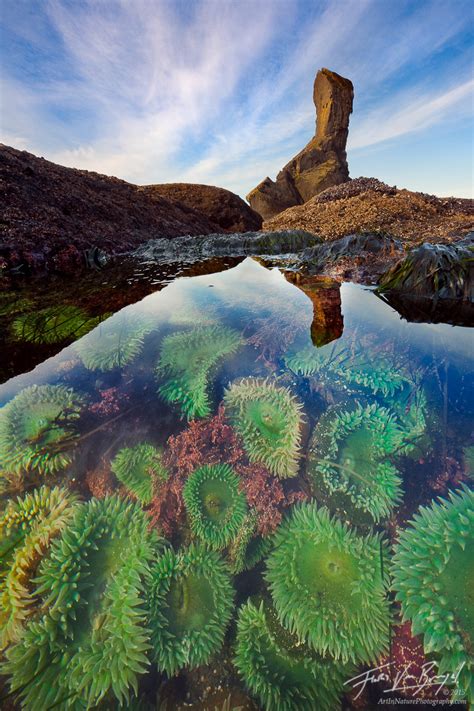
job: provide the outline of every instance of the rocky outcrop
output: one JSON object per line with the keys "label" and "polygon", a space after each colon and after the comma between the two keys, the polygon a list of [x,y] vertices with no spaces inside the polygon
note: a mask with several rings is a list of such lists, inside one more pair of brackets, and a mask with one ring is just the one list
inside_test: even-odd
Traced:
{"label": "rocky outcrop", "polygon": [[346,155],[346,146],[350,116],[353,104],[353,86],[351,81],[327,69],[323,68],[318,72],[314,83],[313,98],[316,108],[316,133],[307,146],[280,171],[275,182],[267,177],[247,195],[247,199],[254,210],[261,214],[264,219],[268,219],[290,207],[302,204],[326,188],[345,182],[349,177]]}
{"label": "rocky outcrop", "polygon": [[374,178],[361,177],[323,191],[304,204],[291,208],[264,222],[263,230],[301,229],[320,235],[325,239],[333,239],[357,232],[386,232],[408,243],[419,243],[424,240],[437,242],[442,241],[450,242],[460,238],[473,229],[473,204],[471,200],[452,197],[445,198],[390,186]]}
{"label": "rocky outcrop", "polygon": [[404,254],[404,249],[401,242],[388,235],[368,233],[364,234],[354,234],[332,241],[327,241],[304,250],[300,255],[305,271],[309,274],[322,274],[329,275],[334,278],[349,279],[366,283],[372,283]]}
{"label": "rocky outcrop", "polygon": [[225,189],[213,186],[187,183],[170,183],[147,186],[143,190],[158,194],[167,199],[187,206],[206,216],[212,222],[216,225],[216,231],[225,232],[243,232],[260,230],[262,226],[262,217],[248,206],[239,196]]}

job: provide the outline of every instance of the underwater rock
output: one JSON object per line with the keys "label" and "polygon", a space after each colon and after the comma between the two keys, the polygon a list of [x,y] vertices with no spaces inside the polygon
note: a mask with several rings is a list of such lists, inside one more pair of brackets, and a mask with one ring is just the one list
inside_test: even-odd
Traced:
{"label": "underwater rock", "polygon": [[190,522],[192,532],[204,543],[217,550],[225,548],[237,535],[247,514],[247,506],[245,496],[239,489],[240,480],[227,464],[217,464],[204,466],[193,472],[186,481],[183,492],[183,497]]}
{"label": "underwater rock", "polygon": [[404,432],[398,427],[396,419],[390,411],[373,403],[364,407],[360,404],[330,409],[323,414],[315,427],[308,449],[307,472],[317,499],[322,498],[331,510],[344,515],[344,520],[353,520],[359,518],[355,512],[361,512],[371,521],[378,522],[389,515],[392,510],[402,499],[402,479],[389,458],[404,450]]}
{"label": "underwater rock", "polygon": [[270,218],[289,207],[302,204],[318,193],[327,188],[347,181],[349,177],[346,154],[346,143],[348,134],[349,118],[352,111],[354,91],[351,81],[323,67],[317,74],[314,82],[313,99],[317,113],[315,135],[303,150],[288,163],[278,174],[275,182],[267,177],[249,193],[246,197],[252,208],[266,219]]}
{"label": "underwater rock", "polygon": [[177,403],[188,420],[198,417],[207,417],[212,410],[208,392],[210,373],[224,357],[234,354],[243,343],[243,339],[237,331],[224,326],[217,325],[208,327],[199,327],[190,331],[180,331],[167,336],[163,339],[156,371],[158,379],[164,381],[159,387],[160,396],[168,403]]}
{"label": "underwater rock", "polygon": [[328,278],[315,276],[309,277],[295,271],[285,273],[285,278],[306,294],[313,304],[313,319],[310,332],[313,345],[319,347],[340,338],[343,333],[344,324],[341,308],[340,283]]}
{"label": "underwater rock", "polygon": [[112,471],[125,488],[143,504],[149,504],[153,497],[154,489],[167,480],[168,474],[162,462],[162,452],[147,443],[141,443],[129,448],[122,448],[116,455],[112,461],[111,466]]}
{"label": "underwater rock", "polygon": [[300,255],[304,271],[310,274],[323,274],[336,278],[350,279],[361,282],[370,282],[374,283],[381,274],[386,271],[388,266],[395,263],[404,253],[403,245],[400,241],[384,233],[355,233],[305,249]]}
{"label": "underwater rock", "polygon": [[70,447],[77,435],[75,426],[85,402],[83,397],[70,388],[60,385],[33,385],[24,389],[4,406],[0,410],[0,472],[7,474],[35,470],[42,474],[52,474],[67,467],[74,457]]}
{"label": "underwater rock", "polygon": [[249,600],[240,608],[237,626],[236,652],[234,663],[249,690],[257,696],[265,711],[332,711],[339,706],[345,680],[350,677],[351,672],[349,668],[327,657],[318,656],[295,636],[281,626],[272,607],[263,601],[258,604]]}
{"label": "underwater rock", "polygon": [[434,654],[439,661],[438,674],[452,674],[458,677],[458,685],[465,693],[469,702],[474,700],[474,574],[474,492],[465,487],[451,494],[447,499],[440,499],[429,506],[421,507],[407,528],[401,532],[392,562],[393,588],[402,607],[403,621],[411,620],[413,635],[423,635],[424,653]]}
{"label": "underwater rock", "polygon": [[301,428],[303,420],[302,413],[302,406],[287,388],[280,387],[270,380],[260,380],[253,378],[245,378],[231,384],[224,396],[224,404],[231,422],[242,439],[248,456],[251,462],[261,463],[277,476],[281,478],[293,477],[297,474],[300,451]]}
{"label": "underwater rock", "polygon": [[152,632],[153,653],[159,669],[171,676],[184,668],[192,668],[206,663],[222,646],[226,630],[231,618],[234,605],[234,596],[229,569],[217,552],[208,549],[202,545],[192,545],[177,552],[170,550],[164,552],[151,571],[151,587],[149,591],[150,621]]}
{"label": "underwater rock", "polygon": [[165,263],[170,261],[191,262],[220,256],[277,255],[297,253],[322,241],[320,237],[303,230],[289,230],[270,232],[248,232],[233,234],[212,234],[193,237],[187,236],[178,237],[171,240],[163,238],[149,241],[133,252],[132,256],[138,259]]}
{"label": "underwater rock", "polygon": [[51,489],[45,485],[30,493],[8,502],[0,517],[0,648],[4,648],[8,643],[18,641],[22,634],[26,620],[34,613],[34,598],[32,581],[42,558],[46,553],[52,541],[65,527],[70,521],[74,513],[74,506],[78,500],[76,495],[58,487]]}
{"label": "underwater rock", "polygon": [[355,531],[331,516],[326,508],[318,508],[315,503],[297,505],[275,534],[275,547],[267,559],[266,579],[269,585],[279,622],[321,655],[329,655],[338,661],[371,664],[388,651],[389,639],[390,609],[386,593],[387,579],[384,562],[386,554],[384,542],[379,535],[369,534],[364,537],[357,535]]}
{"label": "underwater rock", "polygon": [[149,575],[149,563],[158,548],[158,539],[147,531],[147,519],[138,504],[122,501],[116,497],[108,497],[100,501],[95,499],[78,505],[71,520],[60,537],[52,543],[50,556],[41,562],[35,594],[41,598],[39,610],[28,624],[20,641],[6,650],[2,671],[11,675],[10,687],[22,700],[22,708],[31,711],[59,706],[67,699],[75,708],[96,706],[106,696],[125,706],[132,690],[137,694],[137,678],[148,670],[149,632],[146,626],[145,603],[145,583]]}
{"label": "underwater rock", "polygon": [[474,302],[474,238],[471,234],[463,240],[449,245],[432,244],[426,243],[412,250],[394,266],[383,274],[379,280],[378,292],[403,294],[415,299],[450,300],[456,300],[460,302]]}

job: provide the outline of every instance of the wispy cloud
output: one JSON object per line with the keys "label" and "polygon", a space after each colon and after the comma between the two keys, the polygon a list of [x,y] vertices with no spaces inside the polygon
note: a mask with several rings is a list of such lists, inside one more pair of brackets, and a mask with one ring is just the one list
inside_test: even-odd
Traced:
{"label": "wispy cloud", "polygon": [[[84,0],[80,3],[47,0],[35,8],[21,0],[9,8],[5,38],[10,40],[11,52],[5,51],[5,86],[3,90],[3,140],[38,153],[63,164],[95,170],[142,183],[181,180],[220,184],[243,194],[266,175],[273,175],[312,135],[315,123],[311,92],[315,69],[326,65],[353,79],[357,91],[351,143],[352,150],[395,139],[416,129],[421,130],[447,120],[453,107],[465,113],[472,84],[466,77],[453,86],[452,75],[466,76],[467,59],[460,42],[469,20],[469,3],[458,0],[455,7],[440,0],[425,0],[415,5],[407,0],[335,0],[280,2],[273,0],[196,0],[192,2],[160,0]],[[28,23],[19,22],[21,13],[27,13]]]}

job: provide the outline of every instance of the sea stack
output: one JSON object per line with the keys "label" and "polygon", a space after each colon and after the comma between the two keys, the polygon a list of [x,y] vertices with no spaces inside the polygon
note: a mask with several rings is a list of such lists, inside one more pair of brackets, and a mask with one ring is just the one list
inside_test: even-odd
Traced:
{"label": "sea stack", "polygon": [[349,118],[352,111],[354,91],[351,81],[323,67],[317,74],[314,82],[313,99],[316,109],[316,131],[314,136],[304,149],[289,162],[279,173],[275,182],[267,177],[247,195],[247,199],[253,209],[265,219],[269,219],[287,208],[302,204],[326,188],[345,182],[349,179],[349,173],[346,154],[346,146],[349,124]]}

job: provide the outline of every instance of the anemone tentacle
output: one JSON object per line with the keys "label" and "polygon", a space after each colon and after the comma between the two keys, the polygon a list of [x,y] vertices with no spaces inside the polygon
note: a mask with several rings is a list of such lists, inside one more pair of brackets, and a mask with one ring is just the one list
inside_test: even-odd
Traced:
{"label": "anemone tentacle", "polygon": [[233,574],[237,574],[245,570],[249,570],[256,566],[270,550],[272,546],[272,540],[270,536],[264,537],[257,533],[257,516],[252,509],[245,517],[235,537],[230,543],[228,550],[228,555],[231,568]]}
{"label": "anemone tentacle", "polygon": [[71,338],[78,339],[86,334],[103,320],[105,316],[90,317],[81,309],[75,306],[66,304],[26,313],[19,316],[14,320],[11,326],[11,331],[15,339],[39,344],[48,343],[57,343]]}
{"label": "anemone tentacle", "polygon": [[13,641],[18,641],[22,633],[25,621],[31,615],[34,596],[31,591],[31,582],[40,561],[47,551],[54,537],[60,533],[72,518],[78,499],[76,495],[60,487],[51,488],[44,486],[19,498],[9,501],[5,509],[0,515],[0,648]]}
{"label": "anemone tentacle", "polygon": [[387,582],[383,560],[385,556],[384,545],[380,536],[372,534],[362,537],[335,518],[331,518],[327,509],[318,509],[314,502],[295,506],[291,515],[280,527],[275,535],[275,547],[268,557],[266,576],[280,622],[321,655],[330,655],[343,662],[372,663],[388,650],[390,614],[386,593]]}
{"label": "anemone tentacle", "polygon": [[74,426],[84,403],[84,398],[72,389],[61,385],[34,385],[24,389],[4,406],[0,410],[0,470],[19,474],[25,471],[36,470],[42,474],[51,474],[67,467],[72,460],[72,453],[64,447],[77,435]]}
{"label": "anemone tentacle", "polygon": [[155,327],[155,322],[150,316],[131,312],[122,312],[113,316],[102,323],[76,343],[74,344],[74,348],[86,368],[90,370],[108,371],[118,367],[123,367],[135,359],[142,350],[145,338]]}
{"label": "anemone tentacle", "polygon": [[345,680],[349,678],[352,670],[328,658],[323,659],[280,625],[273,608],[262,600],[256,604],[249,600],[240,608],[237,629],[236,653],[234,663],[249,690],[257,696],[265,711],[332,711],[339,706]]}
{"label": "anemone tentacle", "polygon": [[393,586],[397,600],[402,604],[403,620],[411,620],[413,635],[422,634],[425,653],[435,653],[439,660],[438,674],[459,674],[458,684],[466,694],[470,702],[474,702],[474,492],[467,488],[450,493],[448,499],[440,499],[429,506],[421,507],[406,529],[401,532],[392,563]]}
{"label": "anemone tentacle", "polygon": [[152,570],[152,580],[150,592],[150,621],[154,654],[159,669],[171,676],[183,668],[193,668],[205,663],[221,648],[226,630],[232,614],[234,602],[234,594],[228,567],[216,552],[208,549],[202,545],[193,545],[176,553],[171,550],[165,551]]}
{"label": "anemone tentacle", "polygon": [[278,386],[270,380],[260,380],[253,378],[246,378],[231,384],[224,397],[225,408],[234,427],[243,439],[245,449],[250,460],[265,465],[272,473],[281,478],[291,477],[297,474],[300,449],[302,418],[302,406],[288,388]]}
{"label": "anemone tentacle", "polygon": [[153,497],[155,487],[167,480],[168,474],[163,464],[161,451],[147,443],[141,443],[129,448],[122,448],[112,460],[111,469],[120,482],[139,500],[144,504],[149,504]]}
{"label": "anemone tentacle", "polygon": [[149,577],[149,562],[156,553],[158,541],[148,530],[146,517],[138,504],[124,501],[112,496],[78,505],[71,520],[61,537],[53,541],[49,557],[44,559],[39,570],[36,593],[41,599],[38,616],[29,622],[20,641],[7,649],[3,672],[11,675],[10,687],[22,698],[22,708],[32,710],[51,707],[70,708],[95,706],[106,696],[115,697],[120,704],[126,703],[131,689],[137,694],[137,678],[148,668],[149,632],[146,626],[145,587]]}
{"label": "anemone tentacle", "polygon": [[226,547],[236,535],[242,525],[248,510],[245,495],[239,488],[240,479],[227,464],[205,465],[193,472],[186,481],[183,492],[183,497],[189,518],[192,532],[205,543],[218,550]]}
{"label": "anemone tentacle", "polygon": [[404,434],[390,410],[373,403],[369,405],[356,404],[329,409],[321,418],[315,428],[310,442],[308,460],[308,472],[315,491],[320,493],[331,502],[349,506],[366,514],[375,522],[387,517],[402,498],[402,481],[394,465],[388,458],[405,450]]}
{"label": "anemone tentacle", "polygon": [[209,416],[211,409],[208,387],[211,370],[226,356],[234,354],[244,342],[238,331],[219,325],[204,327],[198,327],[190,331],[180,331],[164,337],[156,371],[158,378],[163,381],[159,388],[160,395],[167,403],[177,403],[185,416],[189,419]]}

